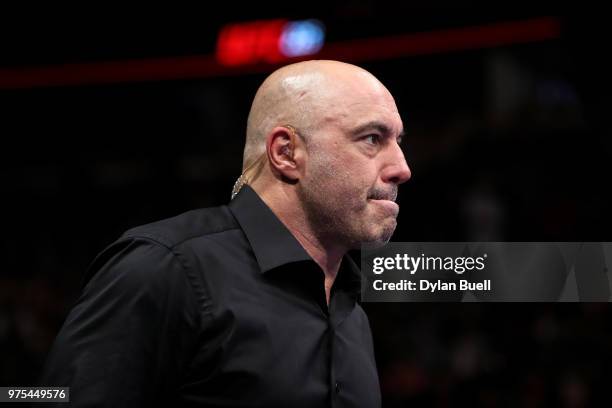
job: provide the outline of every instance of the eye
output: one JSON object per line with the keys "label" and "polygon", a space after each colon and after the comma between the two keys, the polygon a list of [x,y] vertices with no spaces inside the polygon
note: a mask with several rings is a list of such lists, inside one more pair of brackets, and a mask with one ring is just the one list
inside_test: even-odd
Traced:
{"label": "eye", "polygon": [[378,145],[380,142],[381,137],[377,134],[370,134],[362,138],[367,144],[376,145]]}

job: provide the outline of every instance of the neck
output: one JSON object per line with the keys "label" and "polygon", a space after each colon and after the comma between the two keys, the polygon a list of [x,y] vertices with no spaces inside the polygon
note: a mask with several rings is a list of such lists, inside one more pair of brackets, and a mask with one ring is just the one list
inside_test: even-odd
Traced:
{"label": "neck", "polygon": [[277,188],[258,185],[251,186],[279,219],[289,230],[312,258],[321,268],[325,274],[325,286],[328,303],[329,303],[330,291],[339,269],[343,257],[348,250],[342,246],[328,242],[318,235],[308,220],[293,190],[289,187],[284,188],[280,186]]}

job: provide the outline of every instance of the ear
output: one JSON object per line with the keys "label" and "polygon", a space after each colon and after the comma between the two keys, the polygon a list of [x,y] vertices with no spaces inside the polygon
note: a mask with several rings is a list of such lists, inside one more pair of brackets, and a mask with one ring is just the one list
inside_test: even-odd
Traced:
{"label": "ear", "polygon": [[279,126],[274,128],[268,135],[266,139],[266,147],[271,169],[274,174],[290,182],[296,182],[300,179],[303,168],[305,150],[301,139],[293,131],[286,127]]}

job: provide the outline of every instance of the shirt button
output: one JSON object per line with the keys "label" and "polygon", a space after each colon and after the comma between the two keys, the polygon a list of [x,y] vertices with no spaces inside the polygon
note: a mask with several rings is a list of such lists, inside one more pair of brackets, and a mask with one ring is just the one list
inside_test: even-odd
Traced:
{"label": "shirt button", "polygon": [[339,394],[341,390],[340,384],[341,383],[337,382],[335,384],[335,390],[336,394]]}

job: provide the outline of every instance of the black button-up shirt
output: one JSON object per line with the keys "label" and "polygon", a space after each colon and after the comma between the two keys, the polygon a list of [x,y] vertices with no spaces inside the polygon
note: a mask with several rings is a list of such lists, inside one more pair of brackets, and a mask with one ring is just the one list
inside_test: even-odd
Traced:
{"label": "black button-up shirt", "polygon": [[365,313],[357,302],[360,286],[359,269],[346,255],[332,288],[329,308],[326,302],[323,272],[288,230],[250,187],[246,186],[228,206],[191,211],[175,217],[129,230],[94,260],[82,295],[67,318],[50,352],[41,386],[71,386],[70,397],[73,406],[127,406],[166,405],[220,407],[375,407],[380,406],[380,393],[369,324]]}

